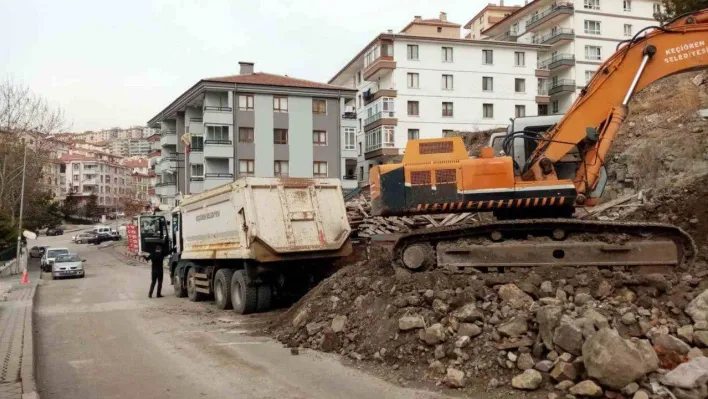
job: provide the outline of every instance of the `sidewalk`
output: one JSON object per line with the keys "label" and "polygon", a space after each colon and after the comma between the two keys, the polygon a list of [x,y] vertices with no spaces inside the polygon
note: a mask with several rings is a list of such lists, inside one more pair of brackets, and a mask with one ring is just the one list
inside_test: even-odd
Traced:
{"label": "sidewalk", "polygon": [[37,262],[30,262],[29,271],[30,285],[20,285],[21,274],[0,278],[0,399],[21,399],[38,398],[35,382],[33,343],[33,307],[35,294],[40,275],[40,271]]}

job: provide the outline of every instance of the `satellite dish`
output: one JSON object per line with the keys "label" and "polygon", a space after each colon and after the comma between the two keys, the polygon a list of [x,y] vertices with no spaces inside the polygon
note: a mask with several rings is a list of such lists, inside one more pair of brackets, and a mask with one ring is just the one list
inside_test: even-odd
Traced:
{"label": "satellite dish", "polygon": [[26,230],[24,230],[22,235],[26,238],[32,240],[36,239],[37,238],[37,234],[33,232]]}

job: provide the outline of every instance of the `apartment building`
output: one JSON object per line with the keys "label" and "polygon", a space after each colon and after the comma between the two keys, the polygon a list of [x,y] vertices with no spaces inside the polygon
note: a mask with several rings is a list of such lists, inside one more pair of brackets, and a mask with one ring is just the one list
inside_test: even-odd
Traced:
{"label": "apartment building", "polygon": [[123,156],[129,156],[129,141],[122,139],[114,139],[109,142],[109,149],[111,153],[116,155]]}
{"label": "apartment building", "polygon": [[463,26],[466,31],[465,38],[477,40],[487,38],[487,36],[483,34],[483,32],[513,13],[518,10],[521,6],[505,6],[503,0],[500,0],[500,4],[490,3],[474,16],[468,23]]}
{"label": "apartment building", "polygon": [[131,178],[131,169],[124,166],[101,158],[75,153],[63,155],[59,160],[64,166],[63,173],[64,190],[80,198],[80,203],[85,203],[89,196],[93,195],[97,196],[99,206],[106,209],[121,209],[123,199],[132,197]]}
{"label": "apartment building", "polygon": [[139,138],[134,138],[132,139],[126,140],[128,144],[128,152],[127,156],[145,156],[150,152],[151,148],[151,143],[147,139]]}
{"label": "apartment building", "polygon": [[[353,177],[356,158],[354,142],[354,107],[355,89],[326,84],[290,77],[254,71],[254,63],[240,62],[240,75],[202,79],[148,122],[148,126],[161,128],[161,157],[155,168],[156,174],[161,176],[156,191],[163,204],[174,205],[176,193],[193,194],[226,183],[243,176],[326,177],[343,179],[344,187],[356,188],[356,181]],[[184,150],[189,143],[189,153]]]}
{"label": "apartment building", "polygon": [[373,165],[392,162],[399,159],[409,139],[443,137],[456,131],[479,131],[508,125],[510,118],[537,114],[537,79],[535,73],[538,51],[546,50],[547,46],[525,43],[464,39],[460,38],[460,25],[448,21],[444,12],[436,19],[423,19],[418,16],[398,34],[390,32],[378,35],[332,78],[328,83],[357,89],[356,120],[357,178],[363,182],[368,181],[368,171]]}
{"label": "apartment building", "polygon": [[133,172],[131,176],[131,193],[134,197],[131,199],[147,204],[151,202],[150,194],[150,190],[151,176],[145,173]]}
{"label": "apartment building", "polygon": [[661,11],[660,0],[575,0],[567,1],[545,0],[534,0],[524,6],[486,30],[483,34],[493,39],[522,43],[533,43],[551,45],[551,51],[539,56],[538,66],[539,90],[546,93],[550,96],[548,113],[564,113],[575,100],[579,92],[592,77],[599,65],[615,52],[617,46],[621,41],[629,39],[646,27],[659,25],[652,15]]}

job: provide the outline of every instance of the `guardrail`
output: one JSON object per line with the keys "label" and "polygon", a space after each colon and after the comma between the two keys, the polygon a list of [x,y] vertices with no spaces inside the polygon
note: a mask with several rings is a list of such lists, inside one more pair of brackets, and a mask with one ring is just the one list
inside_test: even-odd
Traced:
{"label": "guardrail", "polygon": [[229,140],[204,140],[204,144],[206,145],[208,144],[227,145],[231,145],[233,141]]}
{"label": "guardrail", "polygon": [[205,177],[207,178],[211,177],[222,178],[233,178],[235,174],[231,173],[205,173]]}
{"label": "guardrail", "polygon": [[211,106],[204,106],[204,111],[208,111],[227,112],[231,112],[232,110],[232,108],[231,107]]}

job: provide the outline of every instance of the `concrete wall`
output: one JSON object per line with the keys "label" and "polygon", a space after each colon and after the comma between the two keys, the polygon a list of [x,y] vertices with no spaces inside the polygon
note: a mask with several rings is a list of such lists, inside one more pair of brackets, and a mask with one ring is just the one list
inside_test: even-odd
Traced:
{"label": "concrete wall", "polygon": [[[342,145],[342,138],[340,128],[341,124],[340,122],[341,116],[340,103],[338,99],[327,99],[327,114],[312,114],[313,125],[312,130],[323,130],[327,132],[327,146],[316,145],[312,145],[312,133],[310,136],[310,144],[313,149],[313,161],[322,161],[327,162],[328,177],[335,178],[341,178],[340,172],[341,168],[340,162],[341,162],[340,150]],[[312,164],[309,171],[312,175]]]}
{"label": "concrete wall", "polygon": [[235,176],[238,177],[238,167],[240,159],[255,159],[255,147],[254,143],[239,143],[239,128],[243,127],[254,128],[255,124],[255,111],[246,111],[236,110],[236,120],[233,134],[235,146],[236,158],[234,163],[235,167],[234,172]]}
{"label": "concrete wall", "polygon": [[312,112],[312,99],[309,97],[299,97],[291,96],[289,99],[289,145],[290,149],[289,160],[289,174],[293,177],[312,177],[313,167],[314,151],[312,133],[314,129],[314,120]]}
{"label": "concrete wall", "polygon": [[186,164],[184,160],[185,156],[185,145],[182,143],[181,138],[185,133],[185,117],[184,112],[178,112],[176,120],[177,140],[177,169],[175,174],[177,178],[177,191],[188,194],[189,185],[185,185],[185,171],[189,168],[185,168]]}
{"label": "concrete wall", "polygon": [[263,177],[272,177],[274,172],[273,130],[274,129],[273,110],[273,95],[257,94],[254,97],[254,110],[255,124],[254,128],[255,160],[255,175]]}

